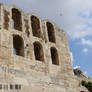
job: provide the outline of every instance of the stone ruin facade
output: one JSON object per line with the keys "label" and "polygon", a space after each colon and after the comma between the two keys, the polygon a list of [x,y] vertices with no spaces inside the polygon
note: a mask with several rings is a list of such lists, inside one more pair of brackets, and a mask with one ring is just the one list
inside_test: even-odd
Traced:
{"label": "stone ruin facade", "polygon": [[89,92],[84,90],[86,90],[86,89],[81,87],[80,82],[74,74],[73,71],[71,62],[71,58],[68,44],[66,32],[58,28],[58,26],[54,23],[48,20],[41,20],[40,18],[33,14],[24,14],[24,12],[20,9],[15,6],[6,6],[2,4],[0,4],[0,92],[49,92]]}

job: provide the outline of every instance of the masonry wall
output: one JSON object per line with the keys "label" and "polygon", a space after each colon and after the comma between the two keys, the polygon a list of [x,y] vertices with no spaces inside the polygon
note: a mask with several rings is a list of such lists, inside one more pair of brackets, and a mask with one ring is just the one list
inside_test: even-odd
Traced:
{"label": "masonry wall", "polygon": [[[57,27],[54,23],[48,20],[40,20],[40,18],[35,15],[31,14],[25,14],[20,10],[22,9],[17,8],[14,6],[8,6],[0,5],[0,76],[0,82],[3,88],[0,89],[2,90],[12,92],[16,91],[21,92],[38,92],[36,91],[43,92],[80,92],[80,89],[79,82],[75,77],[73,73],[71,62],[70,53],[67,40],[67,36],[65,32]],[[35,56],[34,47],[34,43],[39,44],[40,47],[42,52],[39,55],[38,59],[41,58],[40,60],[36,60]],[[49,38],[48,35],[47,27],[46,23],[48,22],[51,23],[50,28],[52,24],[53,25],[54,33],[52,32],[48,34],[50,35],[52,34],[56,37],[54,38]],[[58,60],[58,63],[56,62],[53,63],[51,57],[51,48],[56,50],[59,57],[54,59]],[[18,55],[14,54],[14,45],[15,44],[19,44],[18,46],[15,46],[15,48],[18,48]],[[21,41],[22,42],[23,40],[23,44],[16,43],[17,42],[19,41],[19,39],[15,39],[16,36],[22,38]],[[14,13],[13,12],[14,18],[12,15],[12,11],[14,11],[14,10],[19,14],[17,15]],[[21,88],[17,89],[16,89],[15,85],[21,86]],[[11,83],[12,86],[13,84],[13,88],[11,89],[9,88]],[[33,34],[33,29],[34,31],[36,27],[37,31],[34,33]],[[34,21],[38,21],[37,24],[34,24]],[[19,15],[19,18],[17,22],[16,19],[18,17]],[[15,24],[11,21],[15,21],[16,22]],[[14,43],[14,39],[17,41],[15,43]],[[33,23],[35,26],[32,27]],[[36,50],[38,48],[37,46]],[[20,46],[21,48],[18,47]]]}

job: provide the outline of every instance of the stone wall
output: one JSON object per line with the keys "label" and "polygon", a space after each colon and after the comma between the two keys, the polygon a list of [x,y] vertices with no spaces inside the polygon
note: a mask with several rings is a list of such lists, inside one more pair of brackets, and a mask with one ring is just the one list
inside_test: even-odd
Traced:
{"label": "stone wall", "polygon": [[[0,4],[0,92],[4,91],[5,92],[17,92],[15,91],[22,92],[35,92],[39,91],[40,92],[80,92],[80,89],[79,80],[74,76],[72,67],[70,53],[67,40],[67,36],[65,32],[63,30],[59,29],[57,25],[54,23],[48,20],[42,20],[38,17],[36,15],[30,14],[24,14],[20,9],[15,6],[7,6]],[[47,22],[49,22],[50,23],[49,28],[47,26]],[[16,49],[16,52],[13,51]]]}

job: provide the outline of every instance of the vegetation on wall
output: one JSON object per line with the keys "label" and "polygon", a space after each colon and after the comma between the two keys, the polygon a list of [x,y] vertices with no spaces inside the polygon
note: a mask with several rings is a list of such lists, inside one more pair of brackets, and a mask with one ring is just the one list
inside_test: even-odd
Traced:
{"label": "vegetation on wall", "polygon": [[92,82],[88,82],[84,80],[81,81],[82,86],[86,87],[89,91],[90,92],[92,92]]}

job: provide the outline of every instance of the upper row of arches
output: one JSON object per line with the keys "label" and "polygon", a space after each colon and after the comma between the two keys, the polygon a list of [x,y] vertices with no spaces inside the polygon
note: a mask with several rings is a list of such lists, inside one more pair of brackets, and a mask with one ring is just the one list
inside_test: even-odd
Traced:
{"label": "upper row of arches", "polygon": [[[17,9],[16,8],[12,8],[12,22],[13,28],[19,31],[22,31],[22,19],[21,12]],[[41,36],[41,32],[40,21],[36,16],[32,15],[30,19],[31,21],[32,32],[33,36],[38,37],[40,38]],[[46,22],[47,32],[49,41],[55,43],[56,41],[55,36],[55,32],[53,24],[50,22]]]}

